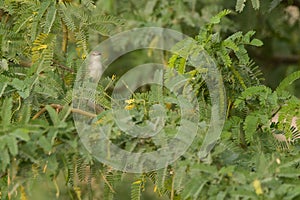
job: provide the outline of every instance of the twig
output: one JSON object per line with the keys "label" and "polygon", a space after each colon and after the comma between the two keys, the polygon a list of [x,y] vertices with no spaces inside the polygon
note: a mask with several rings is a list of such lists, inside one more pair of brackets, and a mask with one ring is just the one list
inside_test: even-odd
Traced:
{"label": "twig", "polygon": [[62,48],[63,53],[65,54],[67,50],[68,42],[68,30],[66,25],[62,19],[61,20],[63,33]]}
{"label": "twig", "polygon": [[172,179],[171,192],[170,199],[173,200],[174,200],[175,191],[174,187],[175,177],[175,172],[174,171],[170,171],[171,175],[172,175]]}
{"label": "twig", "polygon": [[90,117],[97,117],[97,115],[96,114],[87,112],[79,109],[73,108],[72,107],[71,112],[72,112],[84,115]]}
{"label": "twig", "polygon": [[274,55],[271,59],[275,61],[275,62],[288,63],[298,63],[300,60],[300,56],[298,55]]}
{"label": "twig", "polygon": [[[74,70],[60,63],[56,60],[52,60],[55,65],[56,63],[56,66],[64,70],[68,71],[72,73],[74,73]],[[20,61],[20,62],[19,64],[24,67],[28,67],[28,68],[32,66],[32,63],[29,61]]]}
{"label": "twig", "polygon": [[100,173],[104,181],[113,193],[115,193],[115,191],[111,185],[101,171],[100,172]]}
{"label": "twig", "polygon": [[300,61],[300,55],[276,55],[276,54],[270,57],[267,57],[267,58],[262,55],[257,53],[253,53],[253,57],[254,56],[259,59],[262,60],[266,60],[271,63],[276,63],[276,64],[280,63],[291,64],[299,63]]}
{"label": "twig", "polygon": [[46,111],[46,108],[45,107],[43,108],[32,117],[32,120],[35,120],[36,119]]}
{"label": "twig", "polygon": [[53,60],[53,64],[54,62],[59,68],[63,69],[72,73],[74,73],[74,70],[60,63],[56,60]]}
{"label": "twig", "polygon": [[[72,108],[71,111],[71,112],[80,114],[84,115],[88,117],[92,117],[93,118],[98,116],[96,114],[81,110],[76,108]],[[44,107],[32,117],[32,121],[33,120],[37,119],[40,116],[46,111],[46,107]],[[64,107],[58,104],[50,104],[51,107],[57,110],[62,110],[63,108]]]}

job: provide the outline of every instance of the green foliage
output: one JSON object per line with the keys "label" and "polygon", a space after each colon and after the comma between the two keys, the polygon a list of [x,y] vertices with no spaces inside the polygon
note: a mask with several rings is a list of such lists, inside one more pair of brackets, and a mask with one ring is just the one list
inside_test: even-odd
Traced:
{"label": "green foliage", "polygon": [[[181,113],[175,94],[165,88],[154,85],[133,94],[124,106],[130,113],[133,119],[133,124],[141,126],[152,125],[154,129],[159,127],[150,119],[166,114],[164,125],[164,133],[148,138],[128,137],[117,125],[112,114],[109,89],[115,84],[115,78],[107,78],[98,85],[94,103],[101,106],[106,110],[97,115],[76,110],[71,105],[75,75],[90,50],[99,42],[115,33],[132,27],[157,26],[172,28],[193,36],[196,40],[184,40],[172,47],[177,53],[170,56],[164,54],[157,57],[170,65],[163,71],[157,71],[155,75],[159,78],[163,77],[164,84],[178,81],[174,75],[174,70],[187,79],[192,88],[180,83],[177,88],[184,95],[191,93],[196,95],[199,106],[198,132],[191,146],[178,160],[162,169],[146,173],[131,175],[129,195],[132,199],[143,199],[143,195],[149,190],[160,198],[173,199],[298,199],[300,195],[300,175],[299,171],[300,129],[299,120],[300,100],[293,95],[291,87],[300,77],[300,71],[292,73],[282,80],[275,90],[263,84],[262,72],[252,59],[253,50],[260,51],[263,42],[255,37],[261,37],[261,30],[237,31],[241,28],[234,24],[233,19],[249,12],[245,0],[237,0],[230,8],[242,13],[236,14],[222,6],[229,2],[218,0],[203,2],[191,0],[182,1],[174,0],[167,1],[157,0],[135,2],[129,1],[106,1],[76,0],[42,1],[13,0],[0,2],[0,56],[0,199],[39,199],[39,190],[45,199],[116,199],[118,185],[124,178],[124,174],[98,162],[83,146],[76,131],[73,120],[72,112],[93,116],[92,125],[103,124],[111,128],[110,141],[128,151],[137,152],[147,152],[154,151],[170,142],[180,125]],[[212,104],[205,80],[208,68],[204,65],[193,67],[195,57],[200,53],[213,60],[204,60],[215,64],[223,77],[213,77],[213,81],[221,79],[227,91],[221,98],[226,98],[227,117],[221,137],[212,151],[203,158],[198,156],[206,132],[210,124]],[[284,1],[276,0],[269,2],[251,0],[252,8],[258,12],[268,11],[270,19],[275,14],[273,10],[280,9]],[[280,38],[287,40],[290,35],[277,28],[275,19],[273,23],[269,23],[270,29]],[[154,109],[156,104],[165,105],[164,109]],[[184,102],[182,106],[190,108],[191,102]],[[250,19],[254,21],[254,15],[252,10]],[[184,134],[189,134],[189,130],[184,130]],[[297,36],[291,37],[297,42]]]}
{"label": "green foliage", "polygon": [[[220,23],[221,18],[231,13],[229,10],[224,10],[211,19],[209,23],[204,27],[196,37],[197,44],[186,45],[187,42],[181,42],[185,47],[179,45],[174,49],[180,49],[180,55],[184,55],[188,56],[190,51],[192,51],[199,46],[211,56],[217,64],[218,68],[224,76],[222,78],[227,90],[227,94],[231,101],[236,98],[239,93],[250,86],[259,84],[262,78],[258,67],[254,65],[247,54],[246,45],[259,46],[263,45],[259,39],[250,39],[255,33],[254,31],[250,31],[243,35],[243,32],[238,32],[231,35],[224,39],[221,38],[220,33],[214,33],[213,29],[216,24]],[[175,55],[169,60],[169,65],[177,70],[181,73],[191,74],[191,77],[198,81],[195,90],[201,93],[201,89],[197,87],[202,85],[198,83],[202,76],[203,72],[197,72],[194,70],[190,71],[186,71],[185,68],[186,63],[181,60],[185,58],[179,58]],[[187,64],[192,65],[190,64],[188,59]]]}
{"label": "green foliage", "polygon": [[[247,0],[237,0],[235,9],[237,10],[235,11],[242,12],[245,6],[245,4]],[[251,0],[252,6],[255,10],[259,9],[260,7],[260,0]]]}
{"label": "green foliage", "polygon": [[[88,51],[93,47],[88,32],[93,32],[94,36],[109,35],[115,26],[123,25],[123,20],[119,18],[99,12],[92,1],[86,0],[79,2],[49,1],[0,1],[1,20],[0,33],[1,47],[0,94],[1,99],[0,136],[1,151],[0,168],[1,183],[0,188],[1,199],[35,198],[32,188],[37,179],[44,177],[52,183],[58,198],[61,189],[57,185],[56,180],[61,172],[64,173],[66,185],[71,184],[64,190],[69,191],[69,195],[61,193],[62,198],[83,198],[83,192],[89,193],[93,179],[99,174],[99,165],[92,165],[91,158],[78,141],[78,137],[76,133],[71,114],[72,110],[71,102],[74,74],[80,66]],[[79,188],[81,183],[85,183],[86,187]],[[46,189],[41,186],[41,191]]]}
{"label": "green foliage", "polygon": [[298,79],[300,79],[300,72],[298,71],[295,72],[289,75],[283,80],[281,82],[277,88],[276,87],[276,91],[279,93],[282,93],[286,88]]}

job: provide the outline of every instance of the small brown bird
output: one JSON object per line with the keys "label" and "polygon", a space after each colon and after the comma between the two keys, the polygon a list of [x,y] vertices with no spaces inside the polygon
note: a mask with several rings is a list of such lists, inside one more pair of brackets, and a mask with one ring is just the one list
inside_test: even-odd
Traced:
{"label": "small brown bird", "polygon": [[93,79],[91,80],[94,82],[100,81],[99,80],[103,72],[103,68],[101,62],[101,53],[97,51],[92,51],[88,59],[88,67],[89,77]]}
{"label": "small brown bird", "polygon": [[[97,85],[100,78],[103,73],[104,70],[101,63],[101,53],[98,51],[92,51],[89,55],[87,62],[87,73],[88,77],[87,81]],[[103,108],[94,101],[95,100],[88,99],[87,102],[87,108],[92,109],[90,112],[94,112],[94,111],[98,114],[103,111]],[[95,87],[94,89],[96,89]]]}

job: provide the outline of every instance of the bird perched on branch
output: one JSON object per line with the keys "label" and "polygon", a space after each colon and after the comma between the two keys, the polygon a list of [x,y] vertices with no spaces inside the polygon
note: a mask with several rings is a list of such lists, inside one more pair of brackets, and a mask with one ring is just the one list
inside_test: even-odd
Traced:
{"label": "bird perched on branch", "polygon": [[92,112],[96,112],[97,114],[103,111],[103,110],[102,106],[97,104],[95,101],[95,94],[97,93],[96,89],[100,78],[104,71],[103,67],[101,63],[101,53],[98,51],[92,51],[89,55],[86,61],[86,69],[84,73],[85,78],[83,82],[85,100],[81,102],[83,107],[85,111]]}
{"label": "bird perched on branch", "polygon": [[97,51],[92,51],[88,59],[88,72],[89,76],[92,80],[94,82],[100,81],[99,80],[103,72],[103,68],[101,62],[101,53]]}

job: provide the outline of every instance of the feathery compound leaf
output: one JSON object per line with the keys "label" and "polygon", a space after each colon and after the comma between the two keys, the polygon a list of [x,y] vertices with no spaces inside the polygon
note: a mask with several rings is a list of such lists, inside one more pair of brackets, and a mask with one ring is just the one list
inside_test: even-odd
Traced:
{"label": "feathery compound leaf", "polygon": [[57,113],[55,112],[54,108],[50,107],[52,106],[46,105],[46,110],[47,110],[54,125],[58,126],[60,124],[60,120]]}
{"label": "feathery compound leaf", "polygon": [[252,1],[252,5],[255,10],[258,10],[260,7],[260,0],[250,0]]}
{"label": "feathery compound leaf", "polygon": [[0,75],[0,96],[1,98],[5,90],[8,85],[8,82],[9,80],[6,76]]}
{"label": "feathery compound leaf", "polygon": [[86,31],[84,30],[79,30],[79,31],[75,33],[76,39],[77,41],[76,42],[78,49],[82,50],[81,51],[81,57],[84,58],[86,57],[88,53],[87,40],[88,35]]}
{"label": "feathery compound leaf", "polygon": [[237,0],[235,8],[237,10],[235,11],[242,12],[245,6],[245,4],[246,0]]}
{"label": "feathery compound leaf", "polygon": [[227,15],[231,13],[231,11],[226,9],[220,12],[215,16],[211,18],[210,23],[212,24],[216,24],[220,23],[221,18],[222,18]]}
{"label": "feathery compound leaf", "polygon": [[256,46],[258,47],[263,45],[263,42],[261,40],[257,39],[253,39],[250,43],[251,45]]}
{"label": "feathery compound leaf", "polygon": [[[10,161],[10,157],[7,149],[5,147],[5,149],[0,151],[1,162],[0,163],[0,169],[3,173],[5,171],[7,166],[9,165]],[[0,138],[0,140],[4,140],[3,139],[3,138]],[[1,145],[3,143],[0,141]]]}
{"label": "feathery compound leaf", "polygon": [[68,12],[68,11],[64,5],[62,4],[59,9],[59,12],[62,19],[64,23],[65,23],[69,30],[74,31],[76,30],[76,27],[74,19],[73,20],[71,12]]}
{"label": "feathery compound leaf", "polygon": [[51,3],[49,2],[51,1],[46,1],[41,3],[38,11],[38,14],[34,16],[32,25],[31,30],[31,41],[34,41],[36,39],[36,35],[38,32],[38,28],[44,15]]}
{"label": "feathery compound leaf", "polygon": [[93,10],[97,7],[94,5],[94,1],[92,0],[82,0],[81,3],[90,10]]}
{"label": "feathery compound leaf", "polygon": [[247,32],[242,39],[244,40],[242,41],[246,44],[249,44],[250,42],[251,37],[255,34],[255,31],[251,30]]}
{"label": "feathery compound leaf", "polygon": [[4,128],[10,125],[12,116],[12,98],[5,98],[5,100],[3,102],[1,112],[2,125]]}
{"label": "feathery compound leaf", "polygon": [[47,48],[48,48],[47,42],[48,40],[48,36],[50,35],[43,33],[41,33],[35,40],[33,43],[32,52],[32,62],[34,63],[38,61],[40,59],[41,55],[40,55],[42,50],[46,49]]}
{"label": "feathery compound leaf", "polygon": [[230,67],[232,63],[231,59],[225,47],[223,46],[222,45],[220,51],[219,55],[221,58],[223,62],[226,67]]}
{"label": "feathery compound leaf", "polygon": [[243,33],[241,31],[237,31],[239,32],[236,32],[231,35],[226,39],[225,40],[225,41],[229,40],[234,41],[243,37]]}
{"label": "feathery compound leaf", "polygon": [[46,17],[46,21],[44,27],[44,33],[48,34],[49,33],[50,33],[52,27],[55,21],[56,17],[57,10],[55,6],[56,5],[52,5],[47,11]]}
{"label": "feathery compound leaf", "polygon": [[198,199],[200,195],[203,188],[207,182],[207,180],[199,180],[199,177],[192,177],[191,180],[187,181],[185,188],[182,193],[183,199],[187,199],[191,198],[194,199]]}
{"label": "feathery compound leaf", "polygon": [[234,103],[234,105],[238,108],[243,108],[245,104],[244,104],[247,100],[252,98],[252,97],[261,94],[259,93],[270,94],[272,93],[272,90],[269,88],[263,85],[258,85],[260,86],[255,86],[249,87],[244,91],[242,93],[236,100]]}
{"label": "feathery compound leaf", "polygon": [[124,20],[121,19],[114,16],[108,15],[101,15],[97,14],[99,15],[94,15],[91,20],[92,20],[92,23],[99,24],[107,24],[122,25],[124,24]]}
{"label": "feathery compound leaf", "polygon": [[235,56],[236,55],[238,59],[240,64],[245,64],[245,65],[249,63],[250,59],[248,55],[248,53],[244,45],[239,45],[238,48],[239,46],[239,50],[235,52]]}
{"label": "feathery compound leaf", "polygon": [[18,147],[16,138],[13,136],[8,136],[10,137],[6,137],[6,140],[7,146],[10,152],[13,156],[16,156],[18,153]]}
{"label": "feathery compound leaf", "polygon": [[142,185],[143,183],[141,179],[137,180],[131,184],[131,200],[139,200],[141,199],[141,195]]}
{"label": "feathery compound leaf", "polygon": [[245,132],[245,135],[247,143],[251,143],[253,140],[254,133],[256,132],[257,127],[259,119],[255,114],[250,114],[252,115],[248,115],[245,120],[243,128]]}
{"label": "feathery compound leaf", "polygon": [[73,90],[72,89],[68,90],[65,94],[65,96],[61,101],[63,105],[69,105],[72,101]]}
{"label": "feathery compound leaf", "polygon": [[104,192],[103,190],[104,195],[104,199],[115,199],[114,196],[115,192],[116,193],[115,189],[116,187],[122,179],[123,174],[124,176],[123,172],[115,171],[111,172],[107,172],[104,174],[103,175],[101,171],[100,173],[105,183],[104,186]]}
{"label": "feathery compound leaf", "polygon": [[23,128],[19,128],[15,130],[9,134],[9,135],[17,138],[24,141],[29,141],[30,139],[29,134],[30,130]]}
{"label": "feathery compound leaf", "polygon": [[228,39],[226,39],[222,42],[222,46],[224,46],[226,48],[233,50],[235,52],[239,50],[238,46],[231,40],[227,38]]}
{"label": "feathery compound leaf", "polygon": [[[245,6],[245,4],[246,0],[237,0],[235,8],[237,12],[242,12]],[[251,0],[252,4],[252,7],[256,10],[258,10],[260,7],[260,0]]]}
{"label": "feathery compound leaf", "polygon": [[282,90],[284,90],[295,81],[295,80],[300,79],[300,71],[297,71],[289,75],[285,78],[284,78],[276,89],[276,92],[280,93],[284,91]]}

